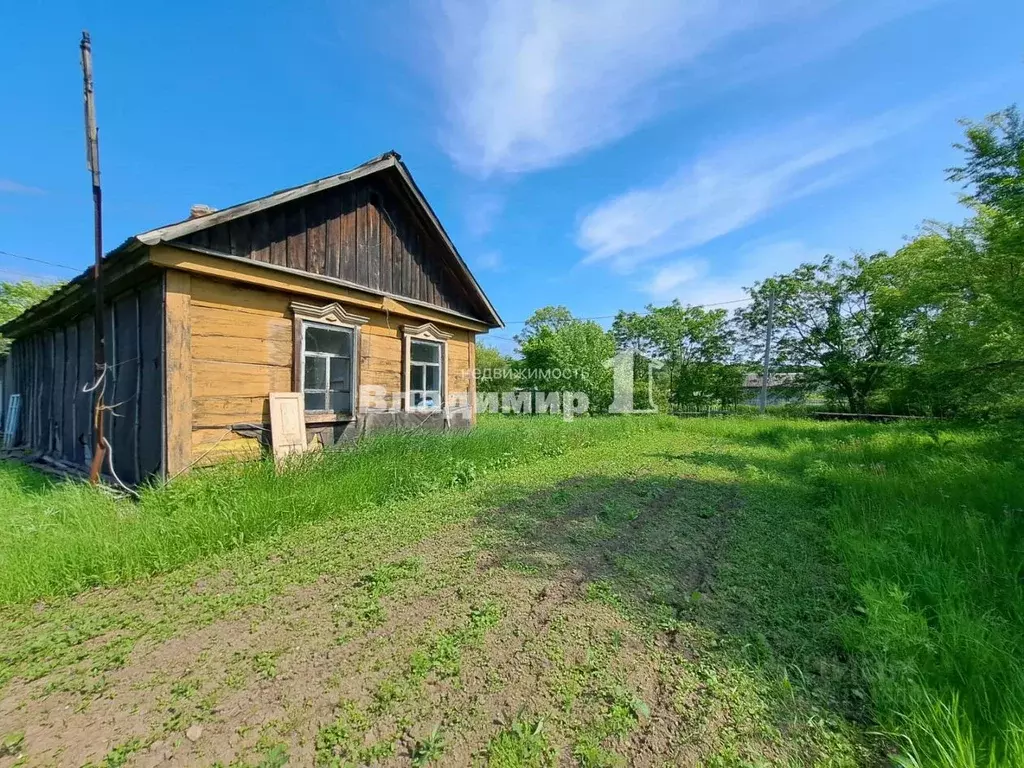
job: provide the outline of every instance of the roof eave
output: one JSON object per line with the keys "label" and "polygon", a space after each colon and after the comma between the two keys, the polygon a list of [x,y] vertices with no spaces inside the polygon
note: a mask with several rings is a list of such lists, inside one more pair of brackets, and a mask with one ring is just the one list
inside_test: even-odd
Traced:
{"label": "roof eave", "polygon": [[275,192],[269,195],[242,203],[201,216],[191,218],[142,233],[135,237],[143,243],[150,246],[184,237],[197,231],[210,227],[321,191],[330,189],[396,165],[399,161],[398,153],[388,152],[353,169],[298,186]]}

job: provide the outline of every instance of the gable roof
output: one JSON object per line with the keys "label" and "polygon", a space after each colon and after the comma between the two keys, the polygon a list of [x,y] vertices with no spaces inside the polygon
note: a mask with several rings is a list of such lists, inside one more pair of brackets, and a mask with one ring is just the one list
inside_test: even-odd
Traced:
{"label": "gable roof", "polygon": [[[397,152],[389,151],[349,170],[197,217],[191,218],[143,232],[128,238],[104,257],[104,264],[122,255],[134,252],[145,246],[168,244],[181,247],[176,241],[193,233],[352,182],[391,169],[449,255],[451,264],[483,311],[479,320],[493,327],[504,327],[503,321],[466,264]],[[0,332],[15,330],[24,325],[24,321],[32,322],[38,319],[38,315],[46,312],[46,307],[73,290],[80,291],[83,283],[92,279],[91,266],[40,304],[0,327]],[[360,290],[378,294],[383,292],[360,286]]]}
{"label": "gable roof", "polygon": [[126,241],[122,248],[134,241],[150,246],[173,241],[202,230],[351,182],[393,168],[404,187],[423,214],[451,257],[454,265],[488,316],[482,319],[498,327],[505,327],[502,320],[458,251],[397,152],[391,151],[347,171],[320,179],[198,217],[192,218],[141,233]]}

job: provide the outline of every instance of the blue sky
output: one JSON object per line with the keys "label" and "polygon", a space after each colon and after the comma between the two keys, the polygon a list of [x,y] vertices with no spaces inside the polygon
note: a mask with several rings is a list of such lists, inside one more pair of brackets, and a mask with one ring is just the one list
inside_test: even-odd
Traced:
{"label": "blue sky", "polygon": [[[927,218],[958,221],[965,215],[943,170],[957,161],[958,117],[979,118],[1018,100],[1024,83],[1024,4],[1007,0],[692,0],[495,0],[491,2],[77,3],[8,3],[0,13],[6,41],[0,52],[0,250],[83,269],[91,259],[91,198],[84,156],[78,41],[82,27],[93,37],[108,250],[133,233],[181,219],[193,202],[223,207],[348,168],[391,148],[399,151],[509,327],[493,334],[502,349],[534,308],[555,302],[582,316],[605,316],[653,302],[715,303],[743,298],[742,285],[823,254],[895,249]],[[0,254],[0,279],[70,277],[71,271]]]}

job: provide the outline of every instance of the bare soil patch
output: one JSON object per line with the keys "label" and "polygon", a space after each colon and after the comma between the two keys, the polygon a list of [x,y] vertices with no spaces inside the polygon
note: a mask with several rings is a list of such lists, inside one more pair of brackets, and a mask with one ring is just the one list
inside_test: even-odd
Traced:
{"label": "bare soil patch", "polygon": [[[627,475],[576,478],[449,527],[409,547],[364,553],[347,567],[331,563],[303,583],[242,601],[239,591],[257,589],[240,570],[217,571],[184,586],[197,609],[214,617],[180,632],[172,629],[179,619],[154,599],[134,606],[114,589],[103,598],[107,606],[123,605],[122,623],[97,632],[48,668],[44,659],[37,675],[15,677],[0,692],[1,731],[21,735],[0,765],[41,765],[349,765],[471,764],[702,765],[717,761],[811,762],[821,754],[820,744],[850,738],[845,726],[828,718],[802,719],[802,693],[781,696],[771,678],[733,654],[704,613],[717,600],[716,577],[742,497],[737,487],[642,471]],[[302,552],[274,556],[262,568],[292,568]],[[845,748],[852,765],[864,757],[854,738]],[[133,634],[130,608],[145,618],[145,632]]]}

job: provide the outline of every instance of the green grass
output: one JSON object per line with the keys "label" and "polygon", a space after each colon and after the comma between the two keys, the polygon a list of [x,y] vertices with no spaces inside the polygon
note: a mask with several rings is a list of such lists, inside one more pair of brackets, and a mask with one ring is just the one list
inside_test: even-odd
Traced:
{"label": "green grass", "polygon": [[[777,503],[793,499],[817,511],[855,597],[848,613],[822,618],[819,626],[834,625],[869,685],[872,709],[878,722],[903,750],[896,762],[909,766],[1024,766],[1024,444],[1008,430],[928,425],[824,425],[793,421],[770,424],[736,421],[702,428],[743,444],[734,449],[703,456],[703,460],[740,466],[752,484],[751,501],[768,498],[772,488],[786,488]],[[779,551],[786,558],[800,555],[792,541]]]}
{"label": "green grass", "polygon": [[492,739],[487,748],[487,768],[541,768],[555,764],[556,753],[549,744],[544,729],[543,719],[531,720],[519,717],[509,727],[501,731]]}
{"label": "green grass", "polygon": [[908,750],[905,765],[938,766],[1024,766],[1024,480],[1020,444],[993,433],[889,430],[834,446],[826,457],[812,458],[813,451],[802,450],[805,480],[819,487],[838,547],[859,596],[862,619],[850,621],[844,635],[851,650],[861,657],[879,718],[890,731],[901,735]]}
{"label": "green grass", "polygon": [[[714,764],[742,764],[763,734],[742,730],[770,722],[769,710],[791,699],[793,720],[833,722],[828,733],[880,730],[891,737],[901,766],[1024,766],[1024,446],[1007,431],[926,424],[828,424],[769,418],[707,420],[490,418],[470,435],[383,435],[365,440],[354,450],[327,453],[278,476],[269,464],[237,465],[201,472],[163,489],[146,489],[136,505],[72,483],[54,485],[20,466],[0,463],[0,598],[14,624],[35,622],[28,604],[43,597],[73,615],[43,640],[26,629],[9,643],[0,636],[0,655],[13,676],[34,679],[86,658],[83,642],[115,627],[124,635],[87,654],[95,674],[124,665],[137,635],[154,634],[145,617],[91,615],[60,598],[92,587],[136,583],[142,576],[201,567],[237,551],[240,564],[280,556],[272,589],[283,590],[288,573],[326,567],[300,564],[303,536],[331,537],[332,567],[359,552],[362,571],[338,603],[352,627],[374,627],[385,621],[393,595],[432,576],[419,559],[389,557],[382,542],[399,535],[408,543],[472,515],[484,539],[519,574],[543,574],[551,557],[589,575],[583,593],[590,603],[665,636],[704,642],[711,655],[661,671],[685,725],[701,707],[714,707],[702,722],[726,723],[737,742],[719,744]],[[648,719],[648,703],[629,687],[586,666],[565,668],[556,697],[569,712],[583,699],[596,702],[565,750],[580,765],[619,764],[616,747]],[[381,711],[411,695],[421,679],[455,679],[486,636],[509,622],[497,604],[480,599],[453,626],[429,634],[372,705]],[[483,756],[493,765],[544,765],[557,761],[552,739],[573,718],[537,709],[537,718],[519,718],[491,735]],[[344,707],[317,738],[317,758],[325,763],[359,754],[365,715]],[[439,757],[447,742],[425,723],[412,750],[424,763]],[[62,672],[47,683],[57,690],[87,690],[104,683]],[[246,669],[263,681],[276,675],[275,654],[253,657]],[[233,571],[259,602],[269,587],[239,565]],[[437,515],[405,511],[414,499],[437,500]],[[836,765],[863,759],[835,745]],[[711,549],[707,572],[693,553]]]}
{"label": "green grass", "polygon": [[166,488],[143,488],[139,503],[120,499],[72,481],[53,485],[27,469],[10,463],[0,464],[0,527],[5,533],[0,545],[0,605],[77,592],[96,586],[128,582],[146,575],[167,571],[210,554],[223,552],[326,517],[358,520],[360,512],[446,488],[471,485],[478,473],[499,471],[542,457],[558,456],[600,440],[628,440],[631,435],[673,424],[666,418],[624,422],[605,419],[584,419],[567,424],[555,418],[537,418],[524,421],[493,417],[485,428],[466,434],[386,434],[362,439],[357,449],[325,452],[295,466],[291,471],[278,475],[270,462],[239,464],[201,471]]}

